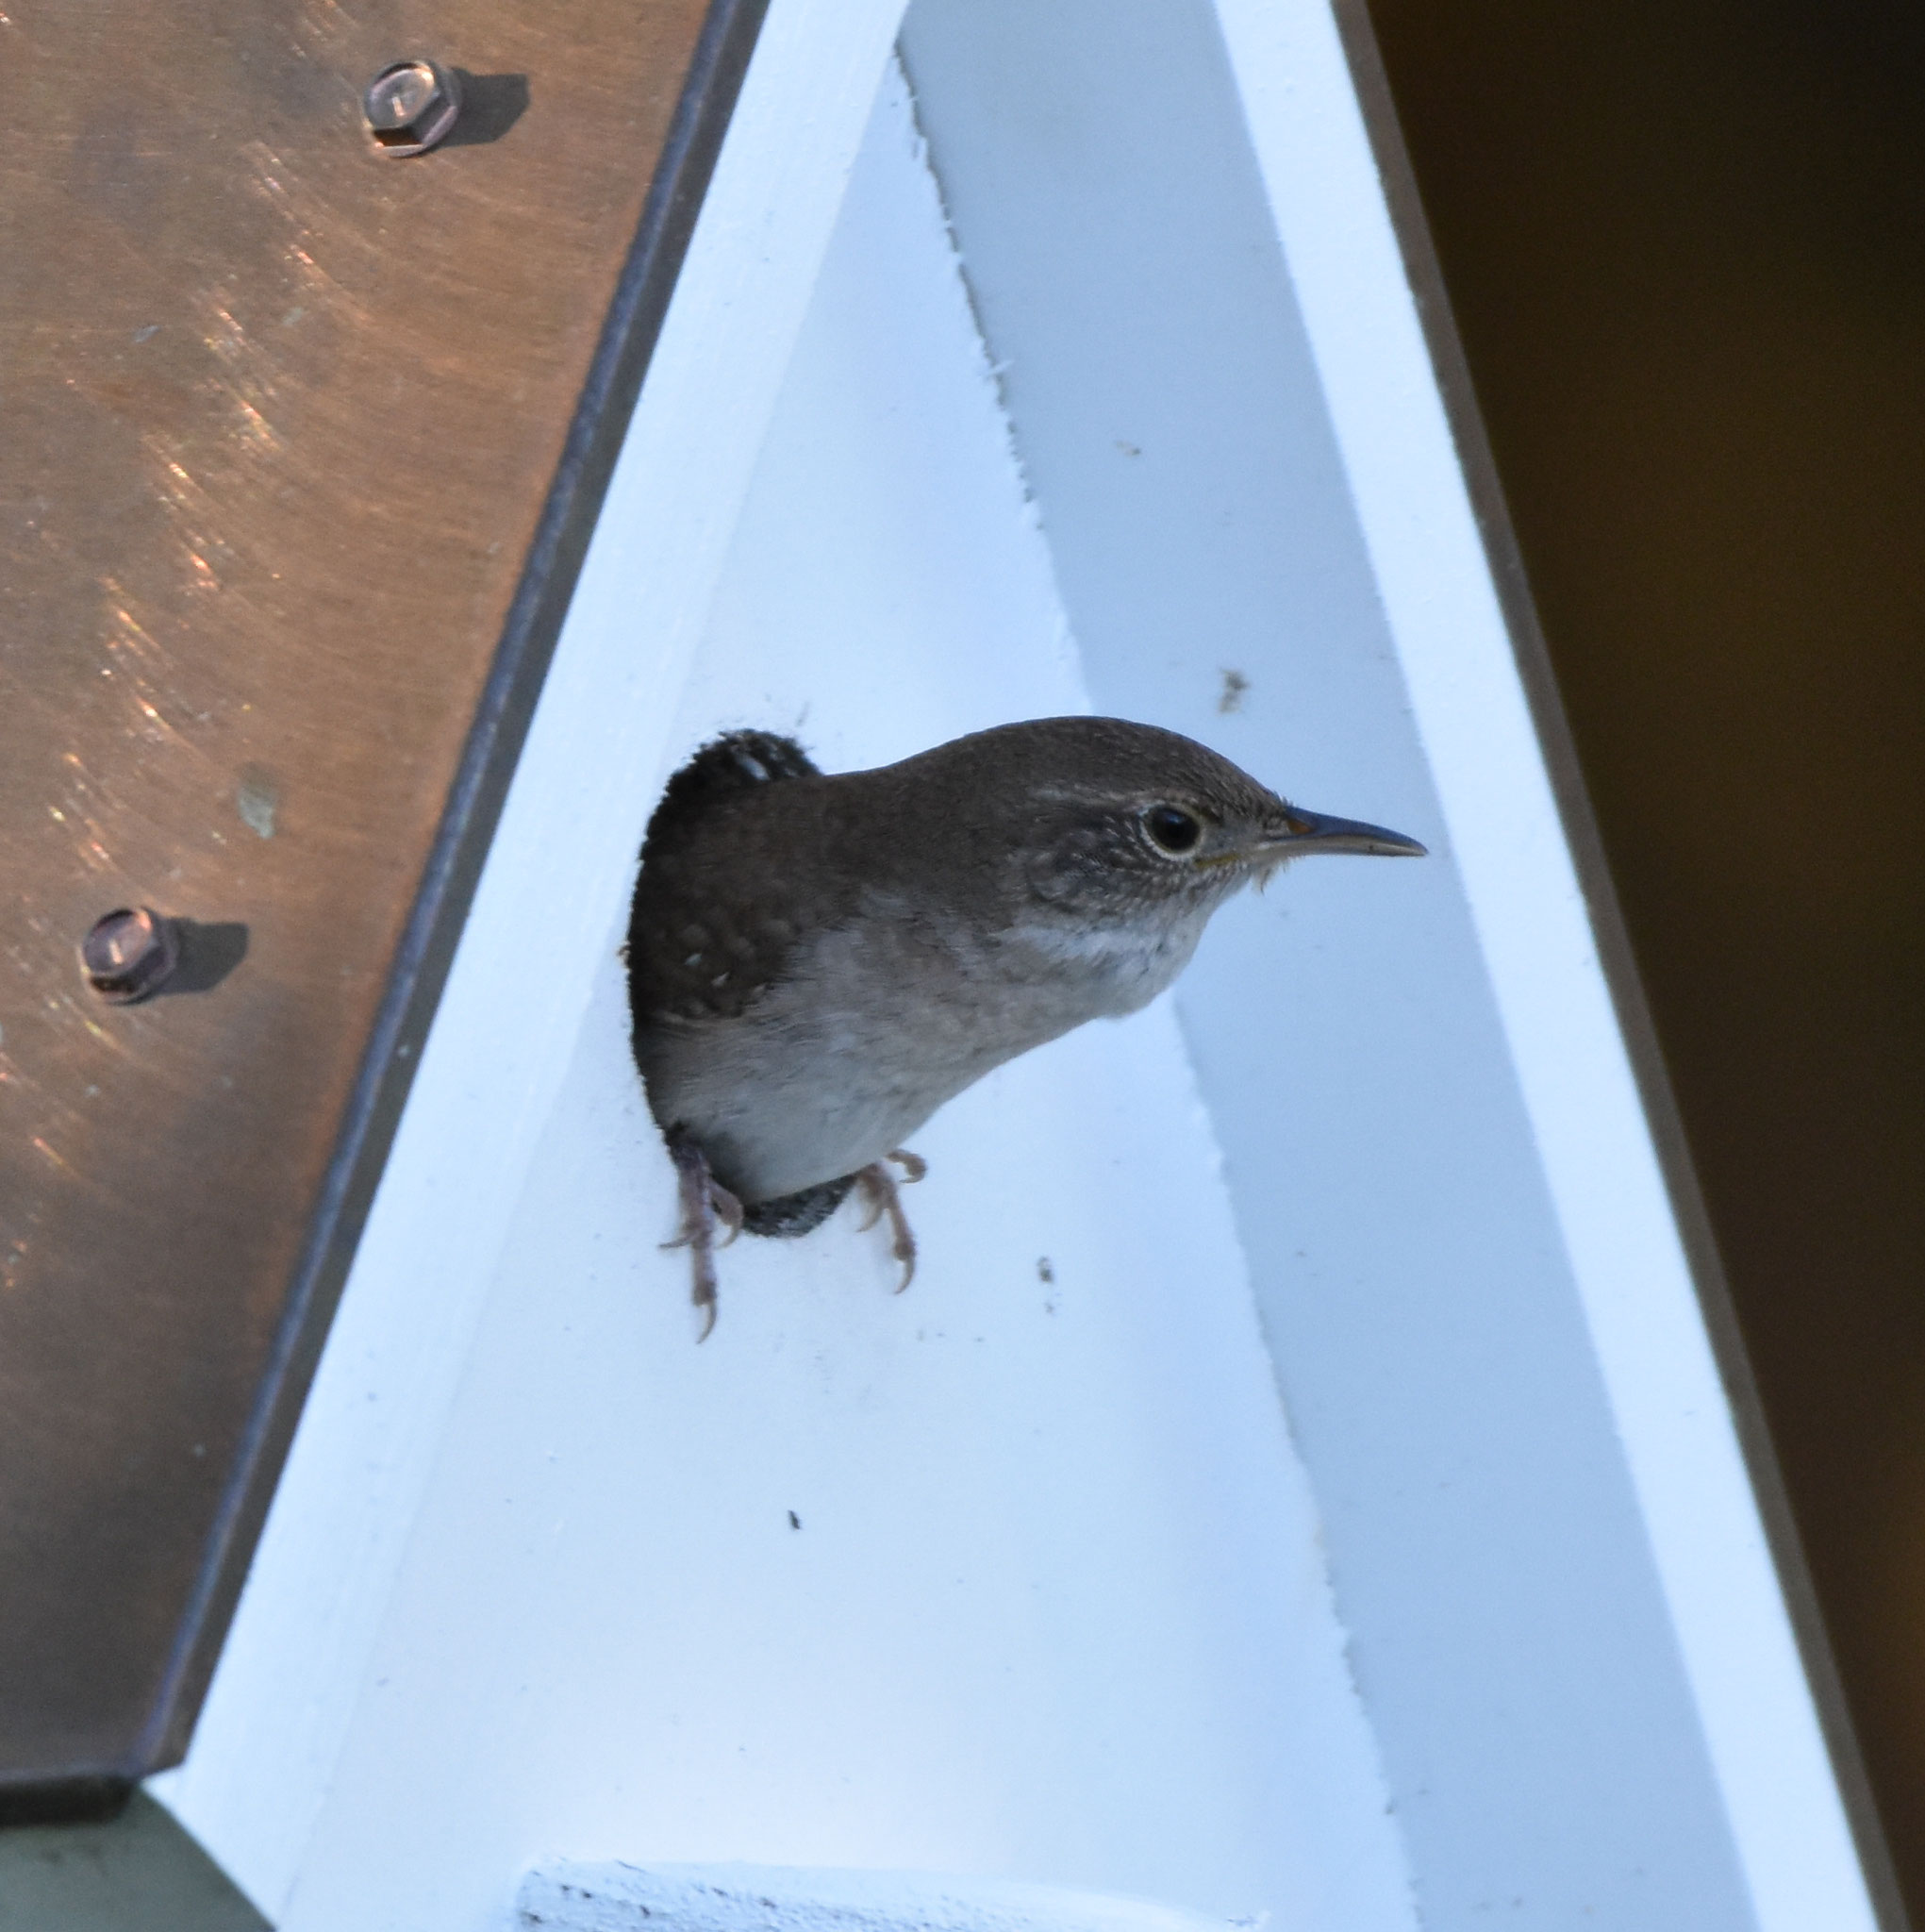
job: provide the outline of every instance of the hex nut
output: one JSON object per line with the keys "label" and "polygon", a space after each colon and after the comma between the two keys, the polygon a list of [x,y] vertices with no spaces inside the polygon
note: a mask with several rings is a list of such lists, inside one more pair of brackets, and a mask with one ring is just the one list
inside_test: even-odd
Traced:
{"label": "hex nut", "polygon": [[88,932],[79,948],[82,968],[91,990],[109,1004],[134,1004],[154,994],[174,972],[179,961],[179,940],[174,922],[145,908],[120,908],[102,916]]}
{"label": "hex nut", "polygon": [[453,72],[432,61],[419,58],[395,62],[382,70],[367,87],[362,102],[366,122],[378,152],[402,158],[424,153],[443,141],[457,120],[461,105],[460,87]]}

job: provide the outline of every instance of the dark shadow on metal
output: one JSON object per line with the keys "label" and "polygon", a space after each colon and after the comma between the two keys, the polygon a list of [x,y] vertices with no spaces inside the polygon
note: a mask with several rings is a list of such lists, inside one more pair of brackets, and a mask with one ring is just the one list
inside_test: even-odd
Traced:
{"label": "dark shadow on metal", "polygon": [[178,916],[171,921],[179,949],[178,961],[170,976],[155,990],[154,998],[209,992],[219,986],[244,961],[249,946],[249,929],[245,924],[234,922],[206,924]]}
{"label": "dark shadow on metal", "polygon": [[0,1783],[0,1828],[108,1823],[123,1814],[136,1788],[131,1780],[111,1775],[46,1781]]}
{"label": "dark shadow on metal", "polygon": [[506,136],[528,109],[531,97],[527,74],[474,75],[456,67],[451,70],[461,88],[461,112],[455,125],[440,144],[442,149],[490,144]]}
{"label": "dark shadow on metal", "polygon": [[706,16],[670,131],[539,521],[363,1058],[257,1397],[159,1690],[135,1753],[140,1774],[183,1755],[383,1166],[648,363],[764,15],[768,0],[715,0]]}

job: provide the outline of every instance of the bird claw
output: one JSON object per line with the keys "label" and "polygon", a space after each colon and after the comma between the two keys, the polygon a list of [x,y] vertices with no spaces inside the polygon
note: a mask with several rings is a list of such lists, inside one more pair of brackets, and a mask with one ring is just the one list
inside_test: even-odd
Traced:
{"label": "bird claw", "polygon": [[[676,1168],[682,1218],[676,1237],[661,1245],[666,1250],[688,1246],[691,1255],[691,1303],[703,1312],[704,1322],[698,1341],[705,1341],[715,1325],[719,1284],[713,1258],[716,1249],[736,1240],[742,1231],[745,1209],[737,1196],[715,1180],[700,1146],[678,1130],[668,1135],[669,1151]],[[727,1231],[720,1242],[715,1237],[718,1224]]]}
{"label": "bird claw", "polygon": [[[894,1291],[901,1294],[913,1280],[917,1257],[917,1244],[900,1202],[900,1186],[922,1180],[928,1166],[921,1158],[904,1150],[894,1150],[882,1161],[874,1162],[857,1172],[856,1184],[871,1210],[860,1227],[866,1232],[887,1215],[890,1225],[892,1257],[903,1266],[903,1275]],[[902,1183],[889,1172],[887,1161],[896,1161],[904,1170]]]}
{"label": "bird claw", "polygon": [[708,1200],[715,1216],[726,1229],[726,1234],[719,1245],[725,1246],[733,1243],[743,1232],[745,1218],[745,1206],[734,1193],[713,1181],[712,1176],[708,1183]]}
{"label": "bird claw", "polygon": [[[702,1312],[703,1324],[698,1341],[705,1341],[715,1327],[719,1281],[713,1258],[718,1249],[735,1241],[745,1229],[744,1203],[715,1179],[701,1147],[678,1127],[665,1136],[677,1174],[681,1217],[676,1236],[661,1244],[664,1249],[689,1248],[691,1261],[691,1302]],[[891,1254],[904,1271],[894,1292],[904,1291],[914,1277],[918,1247],[899,1200],[900,1187],[922,1180],[928,1164],[910,1151],[898,1149],[855,1174],[856,1186],[870,1210],[861,1226],[866,1231],[887,1216],[891,1230]],[[902,1168],[901,1181],[889,1171],[889,1161]]]}

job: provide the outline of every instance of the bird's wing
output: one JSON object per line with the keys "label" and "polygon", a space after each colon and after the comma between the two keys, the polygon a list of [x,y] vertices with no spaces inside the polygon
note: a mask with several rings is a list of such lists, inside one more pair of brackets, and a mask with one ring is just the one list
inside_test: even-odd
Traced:
{"label": "bird's wing", "polygon": [[638,1028],[661,1021],[711,1022],[737,1018],[758,993],[779,979],[796,943],[816,924],[815,911],[795,890],[794,854],[787,848],[806,838],[809,813],[763,808],[761,794],[821,774],[793,740],[746,729],[723,735],[705,746],[673,775],[650,823],[631,919],[627,950],[631,1002]]}

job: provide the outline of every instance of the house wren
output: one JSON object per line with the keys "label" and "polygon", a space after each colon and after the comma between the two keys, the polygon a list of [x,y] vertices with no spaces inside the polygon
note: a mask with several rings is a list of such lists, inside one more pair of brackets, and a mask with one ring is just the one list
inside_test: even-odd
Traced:
{"label": "house wren", "polygon": [[854,1188],[890,1221],[906,1287],[916,1253],[887,1161],[920,1179],[922,1164],[900,1146],[938,1108],[996,1066],[1095,1017],[1134,1012],[1168,986],[1189,958],[1212,912],[1243,885],[1309,853],[1422,855],[1423,845],[1391,831],[1292,807],[1210,749],[1168,730],[1105,718],[1070,717],[1015,724],[973,734],[884,768],[826,776],[789,738],[744,729],[711,741],[673,776],[648,827],[626,948],[637,1064],[681,1177],[682,1243],[693,1251],[693,1298],[713,1328],[717,1231],[798,1236],[817,1226]]}

